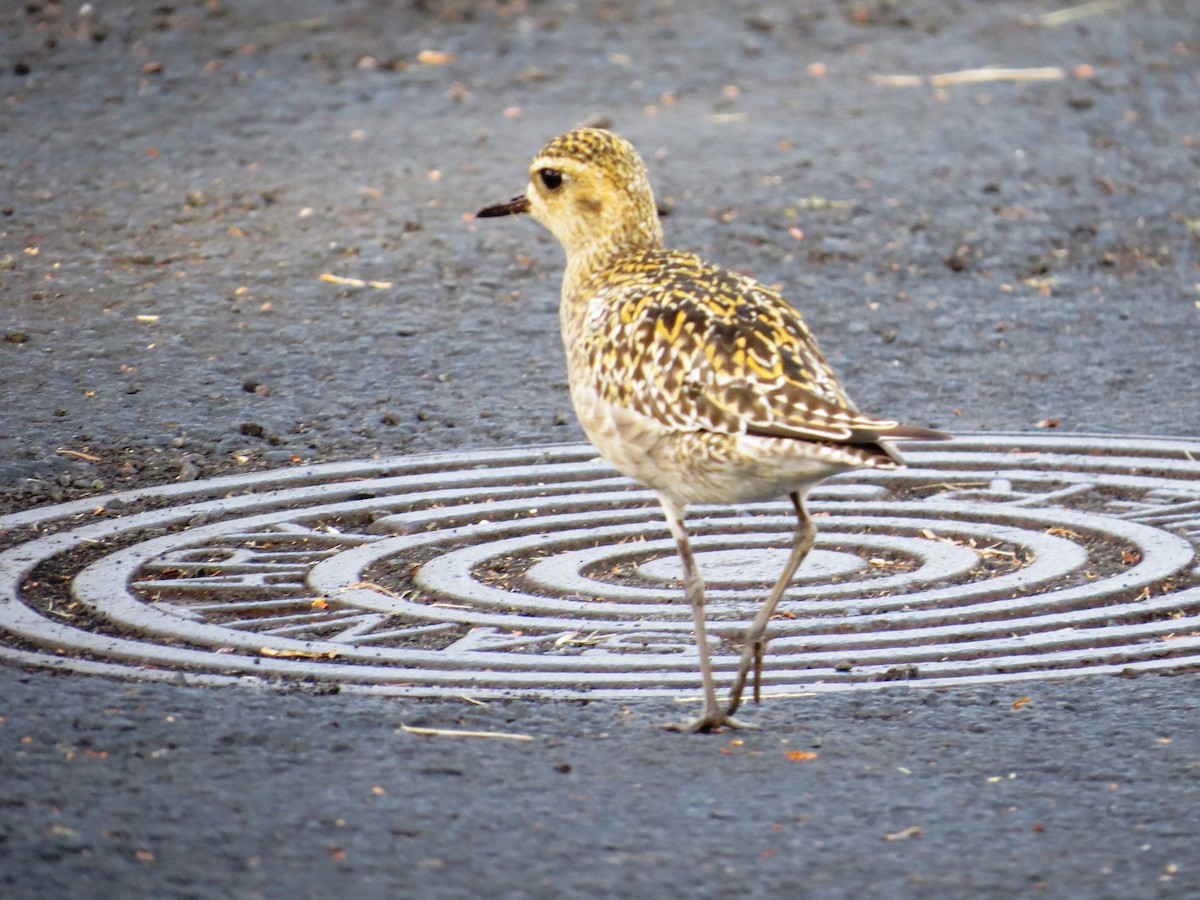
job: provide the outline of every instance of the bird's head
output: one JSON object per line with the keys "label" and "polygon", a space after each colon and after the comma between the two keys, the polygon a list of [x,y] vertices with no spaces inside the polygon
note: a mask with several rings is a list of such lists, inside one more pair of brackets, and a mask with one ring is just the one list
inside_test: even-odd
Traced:
{"label": "bird's head", "polygon": [[529,183],[524,194],[507,202],[489,206],[477,213],[479,218],[528,213],[545,226],[561,242],[569,258],[578,255],[590,256],[661,246],[662,232],[646,168],[632,144],[608,130],[585,127],[560,135],[546,144],[531,163]]}

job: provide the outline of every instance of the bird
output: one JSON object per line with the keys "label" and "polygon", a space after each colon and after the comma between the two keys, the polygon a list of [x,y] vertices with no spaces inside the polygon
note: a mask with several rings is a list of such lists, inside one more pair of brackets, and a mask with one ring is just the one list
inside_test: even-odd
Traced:
{"label": "bird", "polygon": [[[556,237],[567,255],[559,308],[571,400],[586,437],[617,471],[655,491],[682,564],[684,594],[691,608],[704,705],[697,718],[668,726],[689,733],[756,726],[735,717],[752,667],[757,701],[767,626],[796,571],[814,544],[817,531],[805,505],[809,491],[827,477],[856,468],[893,469],[903,464],[891,440],[944,440],[944,432],[861,414],[846,393],[800,314],[773,287],[666,245],[647,168],[632,143],[608,129],[581,127],[553,138],[534,156],[525,193],[477,211],[476,219],[528,214]],[[706,628],[704,582],[691,549],[685,518],[688,505],[752,503],[789,497],[796,517],[790,553],[778,578],[745,633],[738,668],[724,706],[718,701]]]}

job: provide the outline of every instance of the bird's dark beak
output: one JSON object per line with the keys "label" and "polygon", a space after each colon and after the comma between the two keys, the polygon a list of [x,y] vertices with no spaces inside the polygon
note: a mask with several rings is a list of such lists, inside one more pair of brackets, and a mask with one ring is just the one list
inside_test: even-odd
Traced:
{"label": "bird's dark beak", "polygon": [[529,200],[523,195],[514,198],[506,202],[488,206],[476,213],[476,218],[498,217],[525,213],[529,212]]}

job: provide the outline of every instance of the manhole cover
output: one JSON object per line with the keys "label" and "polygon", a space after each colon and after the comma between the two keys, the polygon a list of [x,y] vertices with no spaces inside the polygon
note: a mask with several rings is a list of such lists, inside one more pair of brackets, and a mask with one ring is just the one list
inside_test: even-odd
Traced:
{"label": "manhole cover", "polygon": [[[358,690],[419,694],[625,697],[696,691],[699,676],[673,548],[653,495],[616,476],[583,445],[421,456],[307,467],[126,492],[0,518],[0,628],[7,637],[0,655],[13,661],[96,673],[206,681],[324,682]],[[983,435],[909,448],[905,471],[858,471],[828,481],[811,496],[820,536],[774,621],[763,675],[766,694],[901,683],[943,684],[1088,673],[1179,670],[1200,664],[1200,441],[1125,437]],[[738,508],[697,508],[689,519],[699,562],[707,577],[718,677],[728,681],[737,664],[737,641],[783,561],[792,523],[788,506],[769,504]]]}

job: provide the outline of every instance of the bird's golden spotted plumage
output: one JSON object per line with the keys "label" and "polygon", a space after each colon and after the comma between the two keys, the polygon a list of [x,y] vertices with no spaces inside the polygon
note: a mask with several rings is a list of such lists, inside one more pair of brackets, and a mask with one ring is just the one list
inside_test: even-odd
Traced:
{"label": "bird's golden spotted plumage", "polygon": [[594,377],[594,387],[604,400],[656,418],[670,429],[836,441],[871,441],[897,424],[857,415],[803,321],[778,293],[752,280],[704,262],[692,253],[655,249],[622,256],[603,269],[603,278],[586,278],[572,293],[588,299],[584,322],[568,336]]}
{"label": "bird's golden spotted plumage", "polygon": [[[578,129],[550,140],[535,157],[525,195],[480,211],[483,217],[528,212],[556,236],[568,254],[559,309],[573,404],[588,438],[619,471],[657,490],[683,562],[686,594],[692,606],[705,692],[705,712],[687,727],[697,731],[739,724],[732,719],[751,665],[756,665],[756,696],[767,621],[816,535],[803,503],[811,487],[828,476],[856,467],[894,468],[902,463],[887,439],[944,437],[940,433],[858,413],[824,358],[804,321],[777,291],[686,252],[666,249],[646,169],[631,143],[602,129]],[[683,522],[686,505],[695,502],[744,502],[790,495],[799,520],[789,561],[748,632],[726,711],[717,705],[705,631],[703,584],[693,559]]]}

